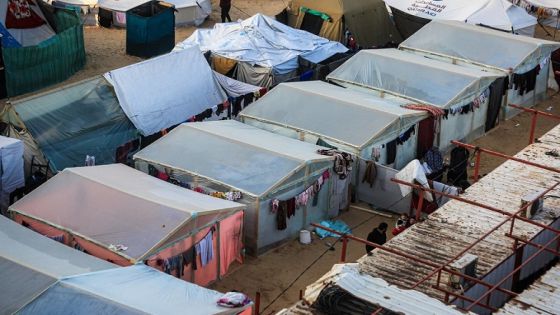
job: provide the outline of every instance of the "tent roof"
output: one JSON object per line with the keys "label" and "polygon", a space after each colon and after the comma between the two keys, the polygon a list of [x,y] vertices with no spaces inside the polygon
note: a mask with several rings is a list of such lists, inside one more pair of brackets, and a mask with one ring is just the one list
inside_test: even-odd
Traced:
{"label": "tent roof", "polygon": [[481,70],[459,66],[394,49],[378,49],[374,50],[362,50],[326,77],[327,79],[349,87],[356,86],[378,90],[419,102],[441,107],[447,107],[457,102],[474,95],[490,85],[494,79],[501,75]]}
{"label": "tent roof", "polygon": [[10,210],[32,217],[73,232],[106,247],[112,244],[121,244],[129,248],[119,253],[126,258],[140,260],[166,241],[180,228],[192,223],[191,219],[207,216],[216,217],[220,214],[243,209],[244,205],[211,197],[188,190],[166,182],[121,164],[114,164],[102,166],[73,168],[66,169],[55,176],[45,184],[11,206]]}
{"label": "tent roof", "polygon": [[145,3],[150,2],[150,0],[98,0],[98,6],[105,9],[115,11],[125,12],[129,10]]}
{"label": "tent roof", "polygon": [[408,14],[421,18],[431,20],[448,20],[464,22],[475,24],[481,24],[506,31],[511,32],[512,28],[516,30],[533,25],[537,23],[536,19],[523,10],[506,0],[472,0],[468,1],[460,0],[442,0],[435,2],[417,3],[417,0],[384,0],[388,5]]}
{"label": "tent roof", "polygon": [[227,308],[218,306],[216,302],[223,294],[176,278],[142,264],[76,276],[63,279],[40,296],[22,310],[21,314],[35,314],[39,313],[56,314],[66,313],[95,314],[109,313],[120,314],[177,314],[186,313],[195,315],[218,314],[223,315],[238,314],[251,305],[239,308]]}
{"label": "tent roof", "polygon": [[379,97],[340,87],[320,81],[308,81],[310,82],[283,83],[273,89],[258,101],[245,109],[241,114],[243,116],[252,117],[283,126],[289,126],[294,129],[309,131],[319,136],[341,141],[354,147],[360,148],[368,144],[375,138],[387,132],[395,132],[404,126],[405,120],[412,121],[418,121],[427,116],[425,112],[406,109],[399,107],[409,102],[387,100]]}
{"label": "tent roof", "polygon": [[246,193],[256,196],[262,195],[292,172],[314,162],[331,161],[332,157],[323,156],[316,153],[321,147],[285,137],[234,121],[233,120],[182,124],[166,135],[136,154],[133,158],[160,164],[204,177],[214,181],[222,183]]}
{"label": "tent roof", "polygon": [[432,21],[402,43],[401,47],[407,49],[416,49],[450,57],[459,58],[473,61],[480,64],[505,70],[509,68],[514,70],[520,66],[532,55],[537,55],[538,62],[542,58],[549,56],[552,51],[560,48],[560,43],[500,32],[486,28],[453,21]]}
{"label": "tent roof", "polygon": [[[172,52],[164,55],[108,72],[104,76],[114,87],[120,105],[125,113],[140,132],[147,136],[183,122],[189,118],[225,101],[227,97],[215,79],[211,69],[198,47],[194,46],[184,50]],[[185,80],[186,76],[197,79]]]}
{"label": "tent roof", "polygon": [[[136,138],[137,131],[122,111],[110,87],[100,76],[80,82],[33,96],[13,103],[13,108],[27,129],[35,139],[43,153],[49,161],[53,171],[59,171],[65,168],[83,165],[86,154],[95,156],[97,164],[115,163],[115,150],[120,146]],[[13,121],[9,123],[20,124]]]}
{"label": "tent roof", "polygon": [[55,31],[50,26],[37,3],[30,5],[31,10],[41,18],[45,23],[38,27],[21,29],[15,28],[7,28],[5,23],[7,14],[7,7],[8,1],[6,0],[0,2],[0,31],[3,47],[24,47],[37,45],[42,42],[56,35]]}
{"label": "tent roof", "polygon": [[0,148],[4,148],[9,147],[16,145],[21,145],[21,140],[13,138],[2,136],[0,136]]}
{"label": "tent roof", "polygon": [[68,247],[30,230],[0,215],[0,282],[10,285],[0,296],[0,308],[3,312],[12,313],[16,311],[62,277],[95,271],[116,268],[117,266]]}
{"label": "tent roof", "polygon": [[305,31],[292,28],[263,15],[257,14],[240,22],[217,23],[213,29],[198,29],[188,38],[177,45],[177,49],[182,49],[195,45],[199,45],[202,51],[211,51],[217,55],[263,67],[272,68],[279,74],[290,72],[298,67],[298,56],[301,56],[313,62],[320,62],[337,53],[347,52],[347,48],[337,42],[333,42]]}

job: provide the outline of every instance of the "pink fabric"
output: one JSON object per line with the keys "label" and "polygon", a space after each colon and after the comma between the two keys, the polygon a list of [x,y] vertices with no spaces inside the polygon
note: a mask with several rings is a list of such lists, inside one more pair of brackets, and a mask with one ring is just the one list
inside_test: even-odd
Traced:
{"label": "pink fabric", "polygon": [[128,266],[132,263],[122,256],[116,254],[109,250],[99,246],[78,236],[72,235],[72,238],[69,233],[63,231],[44,223],[16,213],[14,220],[21,224],[25,222],[30,225],[31,228],[38,233],[52,237],[53,236],[64,235],[64,243],[69,246],[73,247],[72,239],[91,255],[114,263],[121,266]]}
{"label": "pink fabric", "polygon": [[221,221],[220,222],[220,243],[221,241],[220,252],[221,263],[220,270],[220,275],[223,276],[227,274],[229,267],[234,261],[238,261],[239,263],[243,263],[243,259],[241,253],[242,248],[243,250],[242,235],[243,212],[241,211]]}
{"label": "pink fabric", "polygon": [[252,315],[253,313],[253,307],[250,307],[246,309],[237,315]]}
{"label": "pink fabric", "polygon": [[121,266],[129,266],[133,264],[127,259],[109,250],[91,242],[75,235],[74,237],[75,242],[81,247],[86,250],[89,254],[99,258]]}
{"label": "pink fabric", "polygon": [[51,237],[62,235],[64,235],[64,244],[68,245],[70,238],[68,233],[64,231],[58,229],[42,222],[36,220],[19,214],[15,214],[14,221],[20,224],[25,222],[36,232],[46,236]]}

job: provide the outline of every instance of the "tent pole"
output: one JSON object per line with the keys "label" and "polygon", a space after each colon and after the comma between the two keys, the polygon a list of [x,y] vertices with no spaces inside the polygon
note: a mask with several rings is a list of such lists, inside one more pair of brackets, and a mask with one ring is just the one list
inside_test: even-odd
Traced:
{"label": "tent pole", "polygon": [[217,221],[216,227],[217,239],[217,258],[218,256],[217,263],[217,280],[221,280],[222,279],[221,272],[221,264],[222,260],[221,253],[221,236],[220,238],[221,232],[220,234],[221,221]]}
{"label": "tent pole", "polygon": [[[308,208],[307,202],[303,209],[303,224],[302,229],[306,229],[305,228],[307,224]],[[304,189],[307,189],[309,184],[309,166],[308,164],[306,165],[305,176],[306,178],[304,184]],[[319,193],[318,191],[317,193]]]}

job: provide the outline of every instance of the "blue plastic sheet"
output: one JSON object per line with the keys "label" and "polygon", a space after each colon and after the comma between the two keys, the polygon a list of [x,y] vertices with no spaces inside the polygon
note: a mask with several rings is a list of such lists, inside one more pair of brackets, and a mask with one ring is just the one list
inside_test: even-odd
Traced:
{"label": "blue plastic sheet", "polygon": [[[335,230],[341,233],[347,234],[351,234],[351,230],[349,226],[344,222],[340,220],[333,221],[329,221],[325,220],[320,222],[320,225],[324,226],[331,229]],[[316,228],[315,232],[321,239],[327,237],[340,237],[340,235],[318,228]]]}

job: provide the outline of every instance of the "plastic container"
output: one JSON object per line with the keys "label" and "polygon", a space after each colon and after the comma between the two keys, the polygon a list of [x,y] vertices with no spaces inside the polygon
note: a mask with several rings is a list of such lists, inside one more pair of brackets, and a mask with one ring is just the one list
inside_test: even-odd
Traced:
{"label": "plastic container", "polygon": [[310,231],[305,230],[301,230],[300,232],[299,239],[300,243],[303,244],[310,244],[311,242],[311,235]]}

